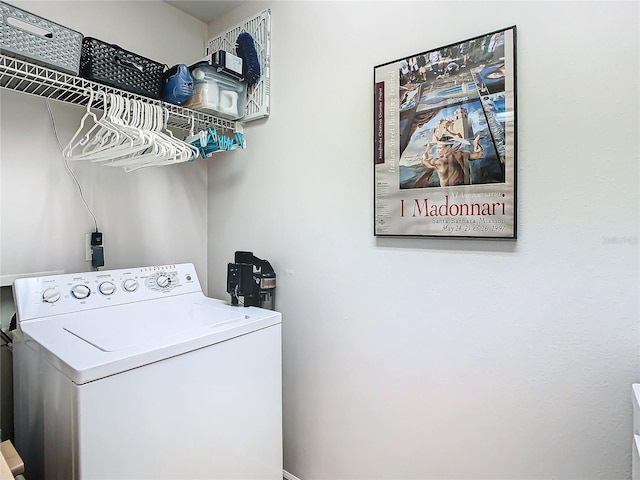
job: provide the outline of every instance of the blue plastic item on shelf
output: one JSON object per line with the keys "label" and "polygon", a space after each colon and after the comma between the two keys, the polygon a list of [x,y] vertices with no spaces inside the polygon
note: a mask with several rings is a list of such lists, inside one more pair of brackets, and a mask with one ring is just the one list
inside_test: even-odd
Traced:
{"label": "blue plastic item on shelf", "polygon": [[184,64],[179,64],[168,71],[165,75],[165,81],[163,91],[163,101],[174,104],[180,105],[187,101],[193,94],[194,83],[188,67]]}

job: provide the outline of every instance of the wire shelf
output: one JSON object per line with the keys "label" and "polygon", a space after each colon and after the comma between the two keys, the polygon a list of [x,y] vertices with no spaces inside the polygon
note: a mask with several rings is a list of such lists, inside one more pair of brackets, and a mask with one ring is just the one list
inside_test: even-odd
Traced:
{"label": "wire shelf", "polygon": [[[149,98],[104,85],[81,78],[0,54],[0,87],[6,89],[66,103],[86,107],[91,97],[91,91],[116,94],[129,99],[135,99],[166,108],[169,113],[168,126],[182,130],[216,128],[236,129],[236,122],[220,118],[207,114]],[[98,109],[102,108],[102,95],[94,95],[93,107]]]}

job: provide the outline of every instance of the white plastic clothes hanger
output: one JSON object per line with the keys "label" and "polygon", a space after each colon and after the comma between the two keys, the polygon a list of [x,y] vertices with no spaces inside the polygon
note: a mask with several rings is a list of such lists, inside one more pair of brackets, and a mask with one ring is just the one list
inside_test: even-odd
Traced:
{"label": "white plastic clothes hanger", "polygon": [[146,149],[151,145],[151,141],[145,134],[144,130],[137,126],[139,121],[137,115],[132,106],[136,104],[137,100],[132,100],[126,99],[118,95],[109,94],[110,100],[110,108],[105,120],[109,124],[120,133],[119,141],[111,141],[103,142],[101,147],[84,152],[82,158],[90,160],[94,162],[107,161],[111,161],[116,158],[125,157],[130,155],[134,155]]}
{"label": "white plastic clothes hanger", "polygon": [[155,163],[156,166],[191,161],[195,160],[198,156],[198,150],[193,146],[173,136],[173,133],[168,128],[167,121],[168,123],[169,113],[168,109],[159,106],[155,106],[157,114],[156,118],[158,121],[154,132],[160,140],[166,142],[172,146],[172,155],[165,157],[163,161]]}
{"label": "white plastic clothes hanger", "polygon": [[189,135],[183,138],[183,141],[191,144],[196,141],[207,141],[201,137],[206,134],[206,131],[202,130],[195,134],[195,119],[192,113],[190,118],[191,122],[190,121],[190,126]]}
{"label": "white plastic clothes hanger", "polygon": [[141,120],[140,129],[147,141],[146,148],[141,151],[114,160],[108,163],[109,166],[122,166],[128,169],[135,167],[138,168],[147,164],[159,162],[166,158],[170,158],[173,154],[173,146],[169,144],[162,138],[157,136],[155,131],[158,123],[157,116],[153,105],[146,104],[138,101],[133,101],[137,103],[137,108],[141,116]]}
{"label": "white plastic clothes hanger", "polygon": [[153,110],[152,106],[139,100],[132,100],[131,105],[136,117],[135,122],[129,125],[138,129],[145,140],[144,145],[145,147],[137,152],[133,152],[127,157],[138,160],[146,156],[150,156],[154,157],[168,155],[166,146],[159,142],[156,136],[153,132],[155,121],[153,114]]}
{"label": "white plastic clothes hanger", "polygon": [[93,148],[84,148],[81,158],[95,161],[108,160],[121,153],[134,152],[141,148],[144,141],[139,132],[129,127],[130,105],[128,100],[118,95],[112,94],[108,94],[109,102],[109,108],[106,115],[102,120],[102,123],[118,132],[118,137],[108,134],[97,142],[92,142]]}
{"label": "white plastic clothes hanger", "polygon": [[[81,119],[79,127],[63,150],[62,153],[64,157],[72,159],[77,159],[79,154],[74,154],[74,150],[79,147],[86,145],[91,139],[93,134],[94,134],[101,128],[105,128],[117,136],[117,132],[108,126],[101,123],[102,119],[98,119],[96,115],[91,110],[96,92],[89,90],[89,100],[87,104],[87,108],[85,113]],[[77,140],[83,131],[85,126],[85,122],[89,117],[93,120],[93,124],[80,140]],[[104,110],[103,119],[106,112],[106,97],[103,103]]]}
{"label": "white plastic clothes hanger", "polygon": [[169,113],[168,109],[164,108],[162,109],[163,117],[163,125],[162,130],[160,133],[169,138],[171,142],[175,144],[178,148],[182,152],[178,161],[194,161],[199,155],[198,149],[189,143],[185,142],[180,139],[175,137],[172,132],[168,128],[168,124]]}
{"label": "white plastic clothes hanger", "polygon": [[[67,146],[63,150],[63,154],[70,159],[100,162],[104,165],[125,167],[126,172],[149,166],[156,166],[195,160],[199,154],[197,148],[174,137],[167,127],[169,112],[166,108],[138,100],[128,99],[116,94],[90,91],[87,109],[81,120],[80,125]],[[96,94],[103,95],[103,115],[99,119],[91,110]],[[93,123],[87,130],[88,119],[92,119]]]}
{"label": "white plastic clothes hanger", "polygon": [[97,122],[94,129],[93,127],[78,144],[83,147],[80,152],[73,155],[73,160],[86,160],[94,158],[101,152],[108,150],[114,146],[126,141],[130,137],[125,137],[118,125],[113,123],[112,118],[116,112],[121,107],[114,97],[103,92],[100,93],[103,95],[103,115]]}
{"label": "white plastic clothes hanger", "polygon": [[160,123],[160,129],[156,132],[159,136],[163,137],[173,145],[175,146],[176,154],[173,158],[169,159],[165,164],[180,163],[188,161],[194,161],[199,155],[198,149],[192,145],[174,137],[173,133],[168,128],[169,111],[165,108],[158,107]]}
{"label": "white plastic clothes hanger", "polygon": [[167,165],[174,163],[179,163],[195,159],[197,155],[196,149],[175,138],[170,131],[166,129],[166,120],[169,114],[168,110],[164,109],[156,105],[144,105],[148,118],[153,119],[153,123],[145,125],[146,133],[153,137],[154,149],[149,151],[144,154],[112,162],[108,165],[115,166],[124,166],[126,171],[129,172],[143,167]]}

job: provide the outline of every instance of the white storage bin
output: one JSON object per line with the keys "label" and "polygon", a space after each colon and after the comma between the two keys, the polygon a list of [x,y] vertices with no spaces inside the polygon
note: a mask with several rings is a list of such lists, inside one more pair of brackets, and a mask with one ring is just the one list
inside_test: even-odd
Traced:
{"label": "white storage bin", "polygon": [[218,72],[209,64],[204,63],[195,65],[191,70],[191,74],[194,81],[194,92],[191,98],[181,106],[208,113],[231,120],[238,120],[244,116],[247,102],[247,86],[245,82],[240,81]]}

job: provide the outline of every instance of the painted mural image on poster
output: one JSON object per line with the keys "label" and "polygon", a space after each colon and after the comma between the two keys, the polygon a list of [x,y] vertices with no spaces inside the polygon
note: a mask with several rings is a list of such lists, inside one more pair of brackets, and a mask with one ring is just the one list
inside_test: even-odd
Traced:
{"label": "painted mural image on poster", "polygon": [[376,67],[375,78],[374,140],[375,144],[375,235],[388,235],[486,237],[515,238],[515,26]]}

